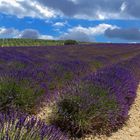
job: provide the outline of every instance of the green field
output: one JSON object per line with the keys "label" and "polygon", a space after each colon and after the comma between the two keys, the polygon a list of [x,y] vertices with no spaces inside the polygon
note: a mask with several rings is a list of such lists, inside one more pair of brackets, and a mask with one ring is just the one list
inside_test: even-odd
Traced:
{"label": "green field", "polygon": [[36,39],[0,39],[0,45],[1,47],[14,46],[52,46],[63,45],[64,43],[64,41],[58,40],[50,40]]}

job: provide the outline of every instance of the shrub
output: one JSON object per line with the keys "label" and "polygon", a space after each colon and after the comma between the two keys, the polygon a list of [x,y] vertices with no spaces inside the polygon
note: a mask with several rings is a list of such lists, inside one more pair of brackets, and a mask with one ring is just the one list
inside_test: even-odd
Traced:
{"label": "shrub", "polygon": [[116,130],[123,125],[125,121],[128,117],[128,111],[130,107],[133,102],[136,95],[136,85],[135,80],[129,71],[123,68],[112,66],[114,67],[104,69],[95,74],[92,74],[87,77],[79,82],[75,82],[67,87],[66,89],[62,91],[62,95],[57,102],[54,111],[54,117],[52,117],[52,123],[58,126],[63,130],[69,132],[73,136],[80,137],[85,134],[89,133],[93,133],[110,134],[111,132]]}
{"label": "shrub", "polygon": [[43,122],[34,117],[29,117],[26,115],[18,115],[18,114],[14,112],[9,114],[4,114],[0,113],[0,139],[3,140],[39,140],[68,140],[66,136],[57,128],[54,126],[49,126],[47,125]]}
{"label": "shrub", "polygon": [[65,40],[64,43],[64,45],[75,45],[79,43],[75,40]]}
{"label": "shrub", "polygon": [[36,113],[36,109],[35,107],[37,103],[37,102],[43,95],[45,91],[45,89],[39,84],[34,80],[29,78],[28,76],[28,80],[25,76],[21,75],[20,76],[15,74],[15,75],[11,76],[7,74],[5,75],[1,75],[0,80],[0,110],[2,111],[6,111],[11,108],[16,108],[29,113]]}

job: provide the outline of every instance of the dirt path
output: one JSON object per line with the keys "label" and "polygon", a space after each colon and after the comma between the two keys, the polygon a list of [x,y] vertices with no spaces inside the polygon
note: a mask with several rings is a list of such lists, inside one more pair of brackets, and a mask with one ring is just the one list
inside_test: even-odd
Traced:
{"label": "dirt path", "polygon": [[137,91],[137,96],[134,103],[131,108],[129,112],[130,117],[126,124],[122,129],[118,130],[118,132],[113,133],[112,136],[109,137],[103,136],[99,138],[100,137],[93,137],[93,136],[85,138],[86,139],[80,139],[83,140],[140,140],[140,85]]}

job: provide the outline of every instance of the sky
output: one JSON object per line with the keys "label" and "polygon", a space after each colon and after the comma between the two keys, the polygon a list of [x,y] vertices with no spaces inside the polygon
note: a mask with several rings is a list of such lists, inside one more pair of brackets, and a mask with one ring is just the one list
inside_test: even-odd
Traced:
{"label": "sky", "polygon": [[124,42],[131,43],[140,43],[140,0],[0,0],[0,38],[22,38],[45,39],[53,39],[57,40],[64,39],[72,39],[80,41],[101,42],[126,43]]}

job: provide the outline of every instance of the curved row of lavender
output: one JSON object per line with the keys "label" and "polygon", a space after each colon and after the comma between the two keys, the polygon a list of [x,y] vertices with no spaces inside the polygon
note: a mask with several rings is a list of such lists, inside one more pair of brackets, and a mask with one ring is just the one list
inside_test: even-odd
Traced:
{"label": "curved row of lavender", "polygon": [[[61,91],[62,96],[58,99],[56,103],[56,107],[54,107],[54,117],[51,117],[53,124],[61,128],[63,131],[68,132],[74,137],[81,137],[87,134],[104,134],[108,135],[122,127],[128,118],[128,113],[130,108],[133,103],[136,96],[136,92],[138,84],[138,79],[134,75],[133,71],[130,69],[135,68],[140,69],[134,62],[133,64],[133,59],[128,61],[129,67],[122,65],[122,62],[99,70],[95,73],[90,74],[80,80],[75,80],[67,85],[64,90]],[[139,59],[138,55],[135,59]]]}
{"label": "curved row of lavender", "polygon": [[[136,46],[125,46],[122,52],[122,45],[114,46],[86,46],[86,47],[82,46],[73,46],[65,47],[67,46],[24,48],[1,48],[0,51],[0,112],[4,113],[9,111],[9,109],[16,109],[21,112],[25,112],[31,115],[33,114],[37,114],[40,108],[43,104],[42,103],[48,104],[53,101],[55,101],[53,112],[50,122],[53,126],[60,127],[61,131],[67,132],[70,136],[79,137],[89,133],[103,133],[108,134],[122,126],[128,117],[128,112],[135,98],[138,81],[134,78],[139,76],[139,63],[139,48]],[[5,138],[11,133],[5,124],[9,120],[5,120],[4,123],[1,128],[2,133]],[[59,131],[57,139],[68,139],[58,130]],[[27,128],[23,126],[19,133],[15,131],[15,136],[20,134],[22,131],[26,132]],[[33,131],[29,132],[29,138],[31,135],[36,136],[36,131],[33,126]],[[41,126],[38,131],[43,131]],[[14,124],[18,123],[16,118]],[[51,135],[49,131],[45,134]],[[49,127],[45,123],[44,126]],[[17,119],[22,119],[22,117]],[[6,131],[2,130],[8,129]],[[117,63],[118,61],[122,62]]]}

